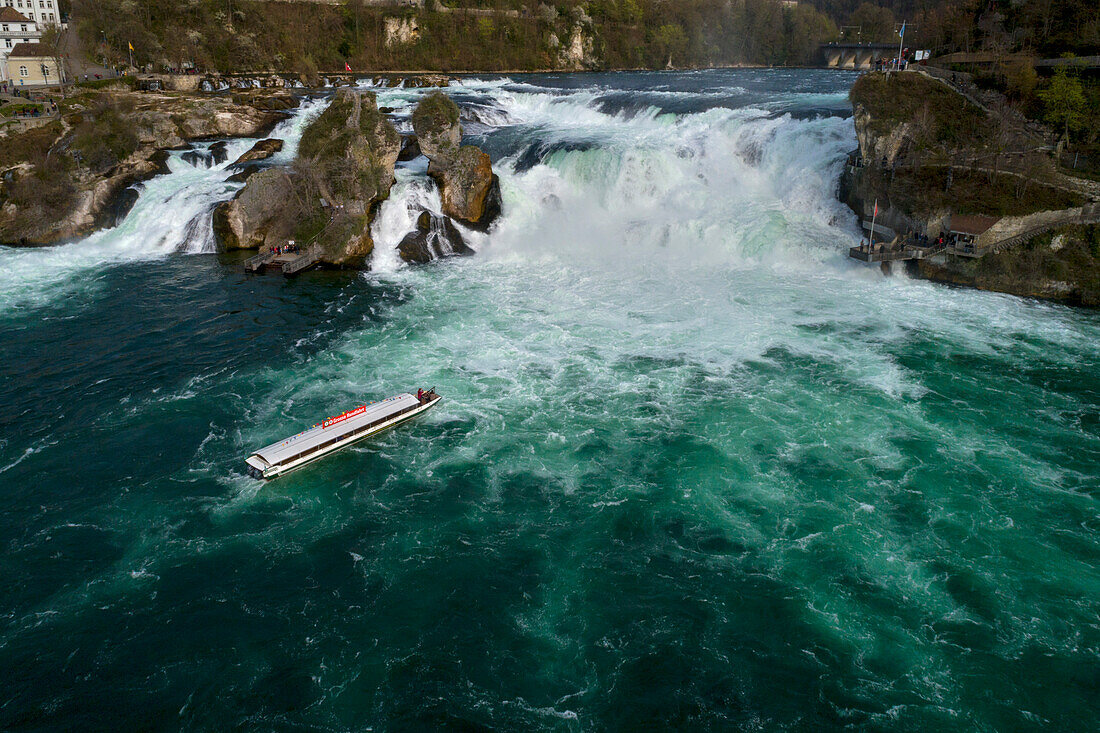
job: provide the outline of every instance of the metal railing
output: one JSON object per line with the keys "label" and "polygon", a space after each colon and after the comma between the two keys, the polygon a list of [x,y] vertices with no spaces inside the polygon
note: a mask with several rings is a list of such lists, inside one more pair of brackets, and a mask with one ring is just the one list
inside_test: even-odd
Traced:
{"label": "metal railing", "polygon": [[297,273],[317,263],[321,258],[322,251],[320,245],[315,244],[311,246],[297,258],[283,265],[282,271],[285,276],[289,276]]}
{"label": "metal railing", "polygon": [[270,251],[264,251],[245,261],[244,268],[251,272],[255,272],[259,270],[274,259],[276,255]]}

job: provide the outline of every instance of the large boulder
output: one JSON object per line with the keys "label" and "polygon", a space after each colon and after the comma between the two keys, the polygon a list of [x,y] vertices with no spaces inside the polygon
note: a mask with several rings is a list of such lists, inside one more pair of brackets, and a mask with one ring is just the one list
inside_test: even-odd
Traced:
{"label": "large boulder", "polygon": [[498,177],[493,174],[489,156],[475,146],[462,146],[455,155],[441,163],[434,159],[430,162],[428,173],[439,185],[444,213],[473,227],[486,230],[501,212],[501,200]]}
{"label": "large boulder", "polygon": [[441,92],[436,91],[426,95],[419,103],[413,113],[411,120],[421,151],[432,160],[441,159],[456,154],[461,142],[462,130],[459,121],[459,111],[457,106],[451,99]]}
{"label": "large boulder", "polygon": [[257,142],[251,149],[240,156],[232,165],[234,168],[242,166],[247,163],[265,160],[282,150],[285,144],[281,139],[269,138]]}
{"label": "large boulder", "polygon": [[378,111],[374,94],[341,88],[330,105],[304,132],[299,147],[299,158],[295,165],[295,175],[303,194],[297,198],[305,202],[305,210],[298,211],[300,241],[314,241],[322,247],[322,262],[343,267],[364,267],[373,249],[370,226],[382,201],[386,199],[394,182],[394,170],[401,148],[401,138],[390,121]]}
{"label": "large boulder", "polygon": [[405,236],[398,246],[399,255],[407,262],[422,264],[437,259],[454,256],[473,255],[474,251],[466,243],[462,235],[452,221],[446,217],[437,216],[425,211],[418,218],[416,230]]}
{"label": "large boulder", "polygon": [[214,230],[225,250],[247,249],[284,243],[291,231],[290,222],[280,215],[286,208],[286,204],[294,190],[294,183],[286,170],[281,168],[270,168],[252,175],[247,184],[234,199],[218,206],[214,213]]}
{"label": "large boulder", "polygon": [[215,211],[215,228],[225,248],[260,247],[294,239],[303,247],[320,247],[322,264],[341,267],[365,267],[374,247],[369,228],[380,204],[387,197],[394,180],[394,169],[401,147],[401,138],[391,123],[378,111],[374,94],[341,88],[327,109],[303,131],[297,160],[291,168],[263,169],[255,173],[256,162],[282,148],[281,140],[262,141],[233,164],[244,168],[229,180],[248,180],[235,200]]}
{"label": "large boulder", "polygon": [[444,214],[478,229],[486,230],[500,213],[501,203],[498,178],[493,174],[489,156],[476,146],[460,146],[462,133],[457,105],[442,92],[431,92],[419,103],[411,118],[421,152],[430,159],[428,173],[440,188]]}

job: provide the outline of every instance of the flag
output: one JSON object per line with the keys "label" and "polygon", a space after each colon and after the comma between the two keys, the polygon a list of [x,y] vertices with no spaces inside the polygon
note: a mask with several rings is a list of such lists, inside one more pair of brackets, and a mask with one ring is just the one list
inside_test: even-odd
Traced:
{"label": "flag", "polygon": [[346,60],[345,63],[345,69],[347,72],[351,72],[352,70],[350,66]]}
{"label": "flag", "polygon": [[877,200],[876,198],[874,205],[874,211],[873,216],[877,217],[878,209]]}
{"label": "flag", "polygon": [[905,21],[903,21],[903,23],[899,32],[899,37],[904,37],[905,27]]}
{"label": "flag", "polygon": [[134,48],[131,42],[128,42],[129,49],[131,52],[134,51]]}

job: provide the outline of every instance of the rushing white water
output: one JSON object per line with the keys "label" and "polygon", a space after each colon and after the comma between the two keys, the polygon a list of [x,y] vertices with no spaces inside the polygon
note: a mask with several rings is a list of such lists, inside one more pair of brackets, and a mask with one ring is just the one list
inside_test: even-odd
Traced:
{"label": "rushing white water", "polygon": [[[99,297],[63,304],[60,318],[9,318],[18,328],[0,343],[0,421],[21,427],[0,439],[7,512],[0,514],[7,577],[0,663],[14,678],[0,713],[64,729],[96,715],[120,728],[240,726],[346,729],[361,725],[437,728],[453,722],[509,730],[700,728],[954,730],[1085,729],[1096,719],[1092,677],[1098,655],[1096,485],[1100,455],[1100,322],[1093,312],[879,274],[844,257],[859,231],[832,191],[845,151],[854,144],[842,72],[752,71],[462,81],[448,90],[466,110],[480,104],[475,142],[491,152],[504,192],[504,214],[492,232],[472,239],[477,256],[406,266],[394,250],[421,210],[441,210],[421,160],[403,166],[374,226],[376,252],[371,273],[249,279],[194,257],[143,255],[106,269]],[[437,386],[446,400],[421,420],[263,486],[243,474],[242,456],[340,409],[416,386]],[[380,102],[407,112],[422,90],[384,89]]]}
{"label": "rushing white water", "polygon": [[[95,287],[97,269],[121,263],[163,257],[176,253],[210,253],[215,249],[210,215],[217,204],[232,197],[243,185],[225,180],[232,173],[226,169],[257,141],[251,138],[237,138],[227,141],[227,159],[218,165],[193,165],[181,158],[188,151],[173,151],[167,161],[168,173],[156,176],[138,185],[139,195],[133,207],[117,226],[98,231],[79,241],[54,247],[32,248],[0,248],[0,310],[46,302],[73,292]],[[325,106],[326,101],[308,101],[290,118],[276,126],[270,136],[285,140],[284,149],[270,160],[272,164],[285,164],[294,159],[303,128]],[[211,143],[202,143],[195,146],[203,157],[208,156]]]}
{"label": "rushing white water", "polygon": [[[617,264],[625,257],[673,267],[678,264],[727,261],[802,269],[820,267],[824,261],[846,271],[851,269],[840,254],[858,237],[854,215],[835,198],[835,183],[844,154],[853,144],[851,121],[836,116],[799,119],[765,110],[778,102],[749,108],[705,107],[687,114],[670,114],[655,106],[604,112],[601,90],[584,88],[567,93],[499,80],[484,82],[470,79],[447,90],[462,103],[463,119],[471,119],[490,145],[503,138],[494,166],[502,180],[505,214],[492,237],[474,244],[488,256],[538,257],[547,252]],[[396,262],[392,250],[414,223],[418,210],[439,211],[438,199],[422,175],[399,169],[398,181],[375,226],[376,270],[392,271]],[[423,90],[379,90],[379,104],[396,108],[398,115],[408,115]],[[693,95],[663,91],[678,98]],[[843,95],[818,95],[835,101]]]}

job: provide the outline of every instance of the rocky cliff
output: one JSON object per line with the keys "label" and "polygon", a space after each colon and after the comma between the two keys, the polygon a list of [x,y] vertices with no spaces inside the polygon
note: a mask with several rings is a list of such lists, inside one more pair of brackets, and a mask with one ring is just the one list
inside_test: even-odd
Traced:
{"label": "rocky cliff", "polygon": [[299,157],[290,169],[266,169],[250,177],[238,196],[215,210],[215,230],[225,249],[266,247],[294,240],[302,247],[320,246],[324,265],[344,267],[366,267],[374,245],[369,230],[378,206],[388,195],[394,180],[394,169],[401,147],[401,139],[393,125],[378,111],[374,94],[341,89],[327,109],[305,129],[299,148]]}
{"label": "rocky cliff", "polygon": [[911,269],[914,274],[928,280],[1023,296],[1058,301],[1073,305],[1100,307],[1100,225],[1079,225],[1066,227],[1034,237],[1018,247],[1004,252],[989,254],[979,259],[950,258],[939,261],[918,261]]}
{"label": "rocky cliff", "polygon": [[163,170],[164,150],[183,146],[190,139],[258,135],[286,116],[279,110],[265,109],[267,96],[255,95],[253,105],[224,97],[213,98],[190,95],[155,95],[116,91],[102,94],[86,93],[68,101],[63,118],[49,127],[6,138],[0,160],[3,177],[0,187],[0,243],[19,245],[48,245],[83,236],[114,221],[119,195],[129,185]]}
{"label": "rocky cliff", "polygon": [[[933,237],[948,229],[953,215],[979,214],[997,221],[981,239],[982,250],[1004,240],[1008,250],[974,259],[945,254],[910,264],[911,274],[929,279],[1016,294],[1085,303],[1095,302],[1095,259],[1089,246],[1079,245],[1080,232],[1066,228],[1052,248],[1039,245],[1050,241],[1049,226],[1033,226],[1046,221],[1082,221],[1081,208],[1090,200],[1088,184],[1059,174],[1041,144],[1043,136],[1004,101],[982,102],[944,81],[919,72],[865,74],[858,79],[850,93],[859,148],[850,157],[840,184],[840,196],[865,222],[871,219],[874,202],[879,206],[877,226],[885,241],[919,234]],[[1029,241],[1030,231],[1046,235]]]}
{"label": "rocky cliff", "polygon": [[442,93],[436,92],[428,95],[421,101],[411,117],[422,153],[430,160],[428,174],[437,184],[440,190],[444,214],[468,226],[482,230],[486,230],[501,213],[501,198],[498,178],[493,173],[489,156],[477,147],[460,145],[462,133],[459,121],[459,110],[453,101]]}

